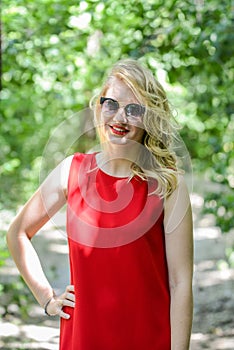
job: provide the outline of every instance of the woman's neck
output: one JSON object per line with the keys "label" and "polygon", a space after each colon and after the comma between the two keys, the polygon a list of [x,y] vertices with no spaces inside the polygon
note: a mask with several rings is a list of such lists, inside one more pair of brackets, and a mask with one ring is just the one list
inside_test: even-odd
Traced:
{"label": "woman's neck", "polygon": [[96,155],[96,161],[99,168],[106,173],[113,176],[120,177],[129,177],[131,173],[131,166],[133,162],[132,160],[121,157],[120,155],[116,156],[112,154],[101,152]]}

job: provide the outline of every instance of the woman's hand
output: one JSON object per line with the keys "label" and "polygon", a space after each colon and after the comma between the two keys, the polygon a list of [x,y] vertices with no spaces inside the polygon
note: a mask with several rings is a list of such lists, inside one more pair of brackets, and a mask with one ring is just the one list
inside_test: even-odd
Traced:
{"label": "woman's hand", "polygon": [[57,315],[61,317],[61,318],[68,319],[70,318],[70,315],[66,313],[62,310],[64,306],[66,306],[74,308],[75,306],[75,301],[74,286],[69,284],[66,288],[65,292],[59,296],[54,296],[50,301],[46,307],[46,313],[51,316],[55,316]]}

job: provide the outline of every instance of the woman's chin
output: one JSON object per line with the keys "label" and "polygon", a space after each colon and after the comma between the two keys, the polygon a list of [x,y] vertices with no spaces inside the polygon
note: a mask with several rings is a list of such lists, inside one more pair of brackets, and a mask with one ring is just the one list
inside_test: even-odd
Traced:
{"label": "woman's chin", "polygon": [[118,146],[129,145],[131,142],[132,141],[125,136],[121,136],[109,135],[107,139],[107,143],[108,142],[114,145],[120,145]]}

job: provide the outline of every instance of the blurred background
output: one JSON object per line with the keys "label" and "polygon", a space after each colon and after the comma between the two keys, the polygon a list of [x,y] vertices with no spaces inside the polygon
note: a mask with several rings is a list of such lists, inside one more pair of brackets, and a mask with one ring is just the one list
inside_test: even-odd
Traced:
{"label": "blurred background", "polygon": [[[88,107],[90,98],[98,91],[109,68],[118,60],[124,58],[138,59],[145,65],[149,67],[167,91],[175,117],[181,127],[180,134],[190,155],[193,174],[193,186],[190,191],[194,214],[195,237],[195,315],[191,349],[233,349],[234,330],[231,310],[234,306],[233,296],[234,240],[233,228],[234,224],[234,122],[233,97],[234,59],[233,2],[229,0],[166,0],[108,0],[104,1],[46,0],[1,0],[1,82],[0,187],[0,273],[0,345],[2,349],[58,349],[58,319],[49,320],[38,310],[34,300],[15,270],[5,243],[5,234],[10,221],[20,207],[40,184],[40,176],[45,155],[51,169],[68,153],[88,151],[96,142],[95,134],[91,131],[83,135],[83,129],[89,129],[89,122],[80,111]],[[44,228],[44,239],[39,235],[35,240],[45,257],[49,277],[59,289],[68,278],[66,244],[52,224]],[[64,121],[73,134],[82,135],[74,143],[71,135],[68,152],[66,141],[59,136],[57,144],[48,148],[48,141],[53,139],[56,128],[63,130]],[[58,268],[62,263],[64,267],[64,278],[58,275]],[[42,327],[34,330],[24,326],[31,323]],[[57,254],[58,259],[47,257],[50,253]]]}

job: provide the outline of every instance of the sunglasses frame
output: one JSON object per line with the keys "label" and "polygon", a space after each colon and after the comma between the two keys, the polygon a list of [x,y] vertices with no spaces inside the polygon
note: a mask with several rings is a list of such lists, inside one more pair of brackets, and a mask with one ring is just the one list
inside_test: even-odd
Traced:
{"label": "sunglasses frame", "polygon": [[[145,112],[145,107],[139,104],[134,103],[130,103],[123,107],[125,112],[126,117],[132,117],[137,118],[139,116],[143,116]],[[140,114],[136,116],[132,115],[129,115],[127,112],[126,108],[131,105],[135,105],[139,107],[140,107]],[[105,97],[100,97],[100,103],[102,106],[104,102],[108,100],[110,100],[116,103],[117,103],[118,107],[119,108],[115,111],[117,112],[117,111],[120,107],[119,103],[118,101],[111,98]]]}

